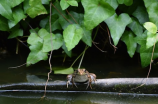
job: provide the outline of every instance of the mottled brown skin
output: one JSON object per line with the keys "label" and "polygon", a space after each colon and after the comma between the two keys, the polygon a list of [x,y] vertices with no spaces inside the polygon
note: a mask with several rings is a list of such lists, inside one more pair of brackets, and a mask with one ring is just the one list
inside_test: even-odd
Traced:
{"label": "mottled brown skin", "polygon": [[85,69],[79,69],[75,70],[73,74],[69,74],[67,77],[67,81],[68,79],[67,83],[67,87],[68,89],[68,85],[71,81],[72,85],[75,85],[77,88],[76,83],[77,82],[88,82],[88,84],[86,90],[90,85],[91,90],[92,89],[91,82],[94,81],[95,83],[96,79],[96,75],[92,73],[90,73]]}

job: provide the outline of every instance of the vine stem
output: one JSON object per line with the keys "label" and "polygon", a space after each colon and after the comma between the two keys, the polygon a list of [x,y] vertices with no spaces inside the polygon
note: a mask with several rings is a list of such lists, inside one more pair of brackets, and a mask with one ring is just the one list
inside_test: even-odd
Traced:
{"label": "vine stem", "polygon": [[87,44],[82,54],[82,56],[79,64],[78,69],[80,69],[81,64],[83,60],[84,54],[85,56],[86,48],[88,48]]}
{"label": "vine stem", "polygon": [[52,7],[51,9],[52,5],[52,2],[50,2],[50,16],[49,20],[50,32],[51,43],[52,49],[50,53],[49,59],[50,71],[48,72],[48,76],[45,86],[45,90],[43,98],[44,97],[46,96],[46,90],[48,82],[50,78],[51,77],[49,77],[52,72],[51,58],[53,51],[53,43],[52,36],[51,23],[51,14],[52,10],[51,12]]}

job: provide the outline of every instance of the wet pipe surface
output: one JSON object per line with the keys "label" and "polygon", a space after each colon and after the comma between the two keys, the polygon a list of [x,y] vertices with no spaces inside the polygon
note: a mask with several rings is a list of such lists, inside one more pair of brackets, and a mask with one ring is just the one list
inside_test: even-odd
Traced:
{"label": "wet pipe surface", "polygon": [[[87,83],[77,83],[75,84],[79,87],[77,88],[70,83],[68,88],[67,89],[66,82],[67,81],[52,81],[48,82],[47,86],[47,90],[65,91],[91,91],[106,92],[110,92],[127,93],[131,93],[148,94],[158,94],[158,78],[122,78],[111,78],[107,79],[96,79],[98,80],[94,83],[92,83],[92,89],[88,88],[89,89],[86,89]],[[27,82],[29,83],[20,83],[4,84],[0,85],[0,91],[6,90],[10,90],[14,91],[19,90],[24,90],[22,91],[29,90],[31,91],[36,90],[44,90],[45,88],[45,82],[35,83],[36,82],[32,83]]]}

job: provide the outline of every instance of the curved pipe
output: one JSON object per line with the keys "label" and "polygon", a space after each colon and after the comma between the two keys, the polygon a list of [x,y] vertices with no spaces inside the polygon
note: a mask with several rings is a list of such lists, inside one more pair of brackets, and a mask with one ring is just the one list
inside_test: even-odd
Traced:
{"label": "curved pipe", "polygon": [[[136,93],[153,94],[158,94],[158,78],[147,78],[149,79],[143,78],[112,78],[108,79],[97,79],[96,83],[92,83],[92,89],[88,88],[87,90],[86,88],[87,84],[85,83],[77,83],[78,88],[77,89],[74,85],[73,87],[73,89],[71,83],[67,89],[66,82],[67,81],[50,81],[47,85],[47,90],[54,90],[71,91],[95,91],[108,92],[112,92],[129,93]],[[0,90],[44,90],[45,84],[46,83],[14,83],[12,84],[6,84],[0,85]],[[143,86],[139,87],[141,84],[145,84]]]}

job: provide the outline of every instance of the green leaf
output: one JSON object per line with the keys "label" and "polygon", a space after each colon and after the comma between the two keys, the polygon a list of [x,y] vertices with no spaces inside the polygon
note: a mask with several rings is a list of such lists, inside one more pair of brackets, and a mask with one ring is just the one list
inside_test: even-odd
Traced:
{"label": "green leaf", "polygon": [[13,31],[12,31],[8,38],[9,39],[14,38],[18,36],[23,36],[23,30],[22,29],[18,29]]}
{"label": "green leaf", "polygon": [[117,8],[119,4],[118,4],[117,0],[105,0],[105,2],[106,2],[110,5],[115,9]]}
{"label": "green leaf", "polygon": [[143,24],[148,21],[149,21],[148,12],[147,14],[146,8],[142,6],[138,6],[136,10],[134,11],[132,15],[136,17],[141,24]]}
{"label": "green leaf", "polygon": [[43,5],[42,6],[41,0],[39,3],[39,0],[30,0],[29,3],[31,7],[26,10],[28,11],[26,11],[28,15],[32,18],[34,18],[39,15],[43,14],[47,14],[47,12]]}
{"label": "green leaf", "polygon": [[44,52],[48,52],[52,50],[58,50],[63,44],[63,39],[62,35],[58,33],[59,34],[52,34],[52,38],[51,40],[51,35],[50,34],[45,36],[44,38],[43,51]]}
{"label": "green leaf", "polygon": [[61,0],[60,3],[62,10],[64,10],[68,8],[69,7],[69,3],[68,5],[67,0]]}
{"label": "green leaf", "polygon": [[79,42],[82,37],[83,33],[83,30],[79,25],[75,24],[71,24],[73,25],[69,25],[63,32],[63,35],[66,47],[67,47],[68,51],[69,51],[75,47]]}
{"label": "green leaf", "polygon": [[68,51],[67,47],[65,46],[65,42],[62,47],[62,48],[66,54],[70,57],[72,56],[72,51]]}
{"label": "green leaf", "polygon": [[27,43],[31,45],[37,44],[39,42],[43,43],[43,41],[41,37],[40,38],[38,34],[37,36],[37,34],[33,32],[34,33],[31,33],[27,40]]}
{"label": "green leaf", "polygon": [[[146,31],[140,36],[138,36],[134,39],[141,45],[140,50],[141,63],[142,67],[146,67],[150,64],[152,52],[153,51],[153,47],[151,47],[147,49],[146,46],[147,31]],[[158,44],[156,44],[155,47],[154,55],[153,56],[153,60],[157,58],[158,58]]]}
{"label": "green leaf", "polygon": [[9,28],[11,28],[15,26],[20,20],[26,18],[26,16],[25,16],[21,6],[18,6],[14,8],[13,11],[13,15],[14,21],[10,20],[9,19],[8,25],[9,23]]}
{"label": "green leaf", "polygon": [[95,27],[100,23],[106,19],[114,14],[115,12],[113,8],[113,6],[112,8],[109,4],[102,0],[81,0],[81,2],[83,6],[85,11],[84,18],[84,23],[85,27],[89,30],[91,30]]}
{"label": "green leaf", "polygon": [[42,4],[49,4],[49,0],[41,0]]}
{"label": "green leaf", "polygon": [[61,0],[60,3],[60,5],[62,9],[63,10],[67,9],[70,5],[73,6],[78,6],[78,2],[75,0]]}
{"label": "green leaf", "polygon": [[39,34],[40,38],[44,39],[45,36],[49,35],[49,32],[45,29],[43,28],[38,31],[38,36]]}
{"label": "green leaf", "polygon": [[157,28],[158,26],[158,12],[157,14],[158,6],[158,1],[156,0],[144,0],[145,5],[147,9],[148,14],[149,16],[150,22],[154,22],[152,23],[156,24]]}
{"label": "green leaf", "polygon": [[117,0],[119,4],[126,4],[124,5],[129,6],[133,4],[133,0]]}
{"label": "green leaf", "polygon": [[11,0],[4,0],[6,4],[10,6],[12,8],[18,5],[24,1],[25,0],[13,0],[15,1]]}
{"label": "green leaf", "polygon": [[66,0],[68,4],[70,4],[72,6],[78,6],[78,2],[75,0]]}
{"label": "green leaf", "polygon": [[[62,8],[61,8],[60,3],[58,1],[54,2],[52,5],[54,5],[56,7],[56,9],[52,9],[52,15],[54,15],[54,14],[58,14],[58,16],[63,18],[61,15],[61,14],[65,16],[66,15],[66,12],[62,10]],[[56,10],[56,9],[58,9]],[[58,11],[57,11],[58,10]],[[60,12],[59,12],[60,11]]]}
{"label": "green leaf", "polygon": [[[61,30],[61,27],[59,23],[59,16],[57,14],[53,14],[55,15],[52,15],[51,20],[51,30],[54,31],[58,29]],[[50,31],[50,25],[48,21],[45,27],[46,30],[49,31]]]}
{"label": "green leaf", "polygon": [[72,74],[74,71],[72,67],[70,67],[70,68],[58,70],[54,70],[54,74]]}
{"label": "green leaf", "polygon": [[128,26],[135,34],[136,35],[141,35],[143,32],[143,28],[141,24],[140,26],[140,24],[137,20],[133,18],[132,21],[133,19],[132,24],[131,22]]}
{"label": "green leaf", "polygon": [[137,44],[135,41],[134,36],[135,35],[131,32],[127,31],[126,30],[121,39],[123,41],[124,41],[127,47],[127,50],[129,51],[127,51],[130,57],[132,58],[136,50]]}
{"label": "green leaf", "polygon": [[8,22],[7,19],[2,16],[0,16],[0,29],[1,31],[5,31],[9,30]]}
{"label": "green leaf", "polygon": [[128,14],[124,13],[123,13],[118,16],[115,14],[106,20],[105,21],[107,24],[110,30],[111,36],[113,40],[115,47],[117,45],[122,35],[125,30],[125,28],[128,24],[132,22],[132,20],[129,16]]}
{"label": "green leaf", "polygon": [[0,14],[6,18],[10,20],[14,20],[12,15],[12,11],[10,6],[9,5],[5,3],[6,2],[2,0],[1,2],[0,0]]}
{"label": "green leaf", "polygon": [[91,47],[92,45],[92,36],[91,38],[92,31],[85,29],[87,28],[82,27],[83,31],[82,41],[86,44]]}
{"label": "green leaf", "polygon": [[29,0],[24,0],[23,5],[24,13],[26,13],[27,9],[31,8],[30,7],[29,2]]}
{"label": "green leaf", "polygon": [[31,65],[29,64],[34,64],[40,61],[41,60],[47,60],[48,58],[47,54],[49,53],[47,53],[42,51],[43,44],[39,42],[35,43],[37,44],[32,45],[29,47],[31,51],[29,54],[29,56],[27,58],[27,66]]}
{"label": "green leaf", "polygon": [[[155,42],[158,42],[158,38],[156,37],[158,37],[158,33],[155,33],[147,32],[147,37],[146,48],[149,48],[153,46]],[[157,40],[156,41],[156,39],[157,39]]]}
{"label": "green leaf", "polygon": [[143,26],[150,32],[153,33],[153,34],[157,32],[157,27],[154,23],[150,22],[146,22],[146,24],[145,22]]}

